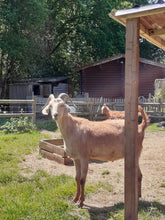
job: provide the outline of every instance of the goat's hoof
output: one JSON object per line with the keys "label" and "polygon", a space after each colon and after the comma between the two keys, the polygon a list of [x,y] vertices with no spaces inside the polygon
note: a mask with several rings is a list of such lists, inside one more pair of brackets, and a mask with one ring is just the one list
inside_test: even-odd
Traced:
{"label": "goat's hoof", "polygon": [[75,203],[79,200],[79,199],[75,197],[72,201]]}
{"label": "goat's hoof", "polygon": [[83,203],[79,203],[78,206],[80,208],[82,208],[84,204]]}

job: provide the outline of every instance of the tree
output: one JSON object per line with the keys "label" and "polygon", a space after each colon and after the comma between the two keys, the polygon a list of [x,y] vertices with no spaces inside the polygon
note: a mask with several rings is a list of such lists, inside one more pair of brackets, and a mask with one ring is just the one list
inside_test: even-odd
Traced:
{"label": "tree", "polygon": [[8,83],[12,81],[15,78],[20,78],[26,68],[24,68],[26,63],[26,58],[31,57],[31,51],[33,48],[33,42],[29,41],[29,37],[30,33],[37,33],[39,28],[44,24],[44,20],[46,17],[47,12],[43,6],[44,1],[36,0],[20,1],[22,0],[1,0],[0,3],[0,80],[2,91],[1,96],[2,98],[7,97],[7,87]]}
{"label": "tree", "polygon": [[[76,67],[83,65],[121,53],[125,53],[125,28],[121,25],[109,18],[109,14],[113,8],[119,9],[131,7],[137,4],[148,4],[147,0],[124,1],[120,0],[115,1],[111,0],[50,0],[29,0],[25,1],[17,0],[0,0],[0,81],[2,89],[1,97],[7,97],[7,86],[12,80],[29,77],[64,76],[68,76],[74,85],[79,78],[76,72]],[[157,61],[162,59],[162,51],[144,40],[140,42],[141,51],[141,56],[147,58],[154,59],[158,57]]]}

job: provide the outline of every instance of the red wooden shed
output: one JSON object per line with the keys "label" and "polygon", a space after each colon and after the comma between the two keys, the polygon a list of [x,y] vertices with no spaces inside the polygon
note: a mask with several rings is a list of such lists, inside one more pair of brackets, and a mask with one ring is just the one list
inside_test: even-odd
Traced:
{"label": "red wooden shed", "polygon": [[[125,55],[121,54],[116,56],[110,57],[88,65],[80,67],[76,70],[81,74],[81,93],[88,93],[90,97],[95,97],[116,98],[125,98]],[[139,96],[143,96],[147,98],[150,92],[154,96],[154,85],[155,79],[160,79],[165,78],[165,64],[163,64],[145,59],[140,58],[139,63]]]}

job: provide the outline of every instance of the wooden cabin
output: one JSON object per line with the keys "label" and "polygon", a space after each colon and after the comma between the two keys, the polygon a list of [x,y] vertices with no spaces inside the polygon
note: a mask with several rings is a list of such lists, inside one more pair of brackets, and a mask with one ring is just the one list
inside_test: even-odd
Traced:
{"label": "wooden cabin", "polygon": [[[81,78],[81,93],[88,93],[90,97],[95,97],[116,98],[124,98],[125,84],[125,55],[121,55],[116,56],[112,57],[84,66],[78,68],[77,70],[80,74]],[[139,74],[139,96],[148,97],[149,92],[154,96],[154,83],[156,79],[160,79],[165,78],[165,64],[163,64],[145,59],[141,58],[140,57]]]}
{"label": "wooden cabin", "polygon": [[9,85],[9,98],[12,99],[27,99],[32,97],[32,95],[43,97],[47,98],[52,92],[55,95],[57,95],[63,92],[68,93],[68,81],[67,77],[57,77],[55,78],[42,78],[26,80],[18,81],[14,83]]}

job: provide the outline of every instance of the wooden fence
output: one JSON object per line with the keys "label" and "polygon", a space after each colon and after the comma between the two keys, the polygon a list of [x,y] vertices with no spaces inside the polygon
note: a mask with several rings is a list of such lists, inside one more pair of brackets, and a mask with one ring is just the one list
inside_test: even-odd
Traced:
{"label": "wooden fence", "polygon": [[[103,115],[101,113],[101,108],[105,103],[111,110],[124,111],[124,102],[125,100],[121,98],[117,99],[118,98],[111,99],[113,98],[101,98],[103,97],[97,98],[91,98],[87,96],[86,97],[80,98],[72,98],[72,100],[76,106],[77,107],[75,111],[75,112],[71,113],[78,116],[90,118],[88,119],[93,120],[99,120],[104,119],[107,117]],[[162,100],[157,100],[149,96],[149,98],[147,99],[143,97],[139,97],[139,105],[141,105],[145,111],[146,111],[150,118],[165,118],[165,102],[160,101]],[[46,102],[47,98],[45,98],[37,97],[37,113],[41,112],[41,106],[43,106]],[[69,102],[68,103],[69,105],[73,105]]]}
{"label": "wooden fence", "polygon": [[[73,115],[77,115],[77,116],[89,118],[91,120],[101,120],[106,119],[106,116],[101,114],[101,107],[105,104],[112,110],[124,111],[124,99],[117,99],[101,98],[103,97],[97,98],[89,98],[87,95],[86,97],[80,98],[72,98],[72,99],[74,103],[77,107],[74,112],[72,112]],[[12,117],[19,117],[21,116],[26,117],[30,117],[32,118],[32,122],[35,123],[36,118],[36,114],[41,115],[42,108],[45,104],[47,100],[47,98],[37,97],[33,97],[33,99],[31,100],[10,100],[8,99],[4,100],[4,99],[0,100],[0,117],[5,117],[3,118]],[[151,97],[147,99],[143,97],[139,97],[139,103],[144,109],[148,114],[150,118],[159,119],[165,119],[165,103],[160,100],[156,100]],[[72,104],[68,102],[69,105],[73,105]],[[22,113],[21,109],[23,109]]]}
{"label": "wooden fence", "polygon": [[36,117],[36,99],[34,96],[32,100],[22,100],[4,99],[0,99],[0,118],[4,118],[19,117],[23,116],[24,117],[31,117],[32,119],[32,123],[35,123]]}

